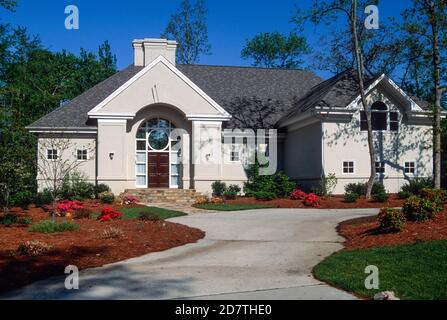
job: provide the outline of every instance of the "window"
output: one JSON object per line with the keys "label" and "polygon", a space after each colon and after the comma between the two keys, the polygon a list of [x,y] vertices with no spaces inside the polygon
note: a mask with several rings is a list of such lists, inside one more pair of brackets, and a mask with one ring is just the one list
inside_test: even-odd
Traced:
{"label": "window", "polygon": [[[399,116],[398,112],[388,112],[388,108],[386,104],[379,101],[374,103],[371,107],[371,123],[373,131],[388,131],[397,132],[399,128]],[[360,113],[360,123],[361,131],[367,131],[367,117],[366,112],[362,111]],[[389,128],[387,127],[389,122]]]}
{"label": "window", "polygon": [[47,152],[47,160],[57,160],[58,158],[58,150],[54,149],[48,149]]}
{"label": "window", "polygon": [[405,167],[404,172],[407,174],[415,174],[415,162],[405,162]]}
{"label": "window", "polygon": [[396,112],[391,112],[390,115],[390,131],[397,132],[399,129],[399,114]]}
{"label": "window", "polygon": [[353,161],[347,161],[343,162],[343,173],[346,174],[354,174],[355,172],[355,166]]}
{"label": "window", "polygon": [[376,162],[375,165],[376,173],[380,174],[384,174],[386,172],[385,163],[386,162]]}
{"label": "window", "polygon": [[240,160],[239,152],[237,151],[232,151],[230,155],[230,161],[233,162],[239,162]]}
{"label": "window", "polygon": [[88,159],[88,151],[84,149],[85,150],[77,150],[77,160],[80,161],[87,161]]}

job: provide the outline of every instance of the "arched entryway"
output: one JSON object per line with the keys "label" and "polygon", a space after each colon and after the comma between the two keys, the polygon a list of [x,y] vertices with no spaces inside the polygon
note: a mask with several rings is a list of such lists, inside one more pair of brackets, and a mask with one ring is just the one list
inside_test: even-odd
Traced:
{"label": "arched entryway", "polygon": [[176,146],[181,141],[171,139],[171,132],[176,129],[175,124],[171,121],[160,117],[156,117],[143,122],[137,132],[136,141],[136,188],[154,188],[158,189],[177,188],[181,188],[181,167],[178,152]]}

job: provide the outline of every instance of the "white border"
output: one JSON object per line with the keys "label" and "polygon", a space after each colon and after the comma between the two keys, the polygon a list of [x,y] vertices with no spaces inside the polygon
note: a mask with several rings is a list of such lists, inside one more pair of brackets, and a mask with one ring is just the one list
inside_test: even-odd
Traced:
{"label": "white border", "polygon": [[[355,160],[342,160],[341,166],[342,172],[341,170],[342,174],[342,175],[347,176],[352,176],[356,175],[357,171],[357,164]],[[347,162],[352,162],[354,164],[353,173],[345,173],[344,170],[344,163]]]}

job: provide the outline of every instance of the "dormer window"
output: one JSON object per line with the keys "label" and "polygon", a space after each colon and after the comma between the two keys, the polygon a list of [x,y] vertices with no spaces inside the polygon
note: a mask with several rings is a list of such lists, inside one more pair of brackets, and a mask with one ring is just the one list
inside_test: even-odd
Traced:
{"label": "dormer window", "polygon": [[[399,129],[399,116],[398,112],[389,112],[387,105],[384,103],[379,101],[374,103],[371,107],[371,122],[373,131],[388,131],[397,132]],[[367,121],[366,112],[362,111],[360,115],[361,117],[360,121],[361,125],[361,131],[367,131]]]}

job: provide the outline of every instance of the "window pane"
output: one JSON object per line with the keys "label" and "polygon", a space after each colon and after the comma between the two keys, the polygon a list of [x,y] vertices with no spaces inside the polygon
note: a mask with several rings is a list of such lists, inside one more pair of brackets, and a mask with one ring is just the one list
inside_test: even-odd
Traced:
{"label": "window pane", "polygon": [[136,156],[136,161],[140,163],[140,162],[142,163],[146,163],[146,153],[137,153]]}
{"label": "window pane", "polygon": [[137,150],[146,151],[146,141],[137,141]]}
{"label": "window pane", "polygon": [[171,173],[172,175],[176,175],[179,174],[179,165],[171,165]]}
{"label": "window pane", "polygon": [[179,186],[179,177],[177,176],[172,176],[171,179],[171,185],[174,186]]}
{"label": "window pane", "polygon": [[136,179],[136,184],[139,186],[145,186],[147,185],[146,181],[146,177],[142,176],[137,176]]}
{"label": "window pane", "polygon": [[390,121],[396,121],[397,123],[398,119],[398,113],[396,112],[391,112],[390,115]]}
{"label": "window pane", "polygon": [[373,112],[371,122],[372,120],[372,126],[374,131],[386,131],[387,129],[387,114],[385,113],[377,113]]}
{"label": "window pane", "polygon": [[146,139],[146,129],[142,128],[144,129],[139,129],[137,133],[137,139]]}
{"label": "window pane", "polygon": [[390,131],[397,132],[399,129],[399,117],[397,112],[393,112],[391,113],[390,114]]}
{"label": "window pane", "polygon": [[179,164],[179,159],[178,152],[172,152],[171,155],[171,163],[174,164]]}
{"label": "window pane", "polygon": [[148,127],[151,128],[157,128],[158,126],[158,119],[152,119],[148,121]]}
{"label": "window pane", "polygon": [[136,166],[137,170],[137,174],[146,174],[146,165],[144,164],[139,164]]}
{"label": "window pane", "polygon": [[361,119],[360,121],[361,131],[366,131],[368,130],[367,123],[367,119],[366,112],[362,111],[360,114],[360,119]]}

